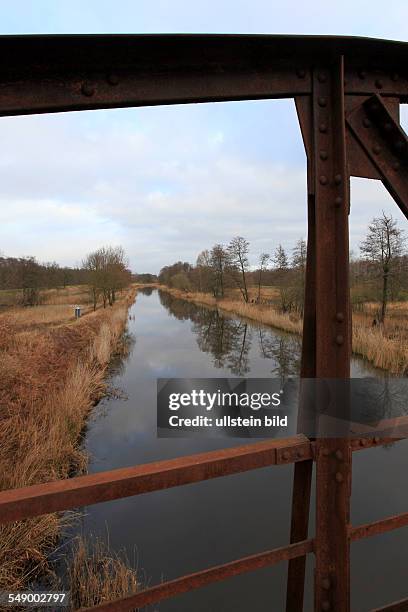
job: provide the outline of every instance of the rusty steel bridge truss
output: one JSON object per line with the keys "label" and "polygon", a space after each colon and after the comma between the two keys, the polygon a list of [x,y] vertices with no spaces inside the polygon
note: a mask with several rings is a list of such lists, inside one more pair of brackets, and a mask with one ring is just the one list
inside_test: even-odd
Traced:
{"label": "rusty steel bridge truss", "polygon": [[[381,180],[407,218],[408,214],[408,140],[399,123],[399,105],[408,101],[408,47],[406,43],[347,37],[324,37],[213,35],[73,35],[65,36],[0,36],[3,61],[0,71],[0,116],[153,105],[282,98],[294,98],[307,156],[308,218],[308,239],[301,377],[349,379],[351,350],[351,313],[349,295],[349,207],[350,175]],[[206,569],[143,590],[117,601],[98,605],[91,610],[115,611],[132,610],[243,573],[288,560],[287,612],[303,611],[306,554],[315,556],[314,610],[346,612],[350,610],[350,542],[408,525],[408,512],[364,525],[352,526],[349,519],[353,452],[389,442],[390,437],[332,438],[309,439],[301,433],[291,438],[264,441],[243,446],[0,492],[0,524],[76,507],[150,492],[273,465],[294,464],[294,476],[290,544]],[[307,537],[313,463],[316,467],[316,521],[314,538]],[[380,609],[396,611],[408,610],[408,599]]]}

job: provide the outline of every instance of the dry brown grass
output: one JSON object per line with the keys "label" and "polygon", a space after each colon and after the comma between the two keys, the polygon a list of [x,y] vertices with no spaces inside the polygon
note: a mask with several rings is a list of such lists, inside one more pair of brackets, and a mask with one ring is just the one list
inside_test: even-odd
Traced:
{"label": "dry brown grass", "polygon": [[[91,407],[104,392],[104,377],[111,354],[115,349],[127,319],[127,310],[134,297],[133,291],[126,294],[113,308],[101,309],[75,321],[56,325],[52,313],[46,323],[39,327],[30,320],[29,313],[35,318],[36,307],[0,315],[0,489],[4,490],[68,477],[70,473],[83,471],[86,466],[86,458],[78,443],[85,419]],[[47,554],[59,534],[60,522],[56,514],[3,526],[0,533],[0,589],[22,589],[32,577],[44,572],[47,567]]]}
{"label": "dry brown grass", "polygon": [[74,545],[74,552],[72,560],[69,564],[68,569],[69,588],[71,596],[72,609],[76,610],[85,607],[90,607],[135,593],[138,587],[137,573],[129,564],[125,556],[118,554],[112,554],[102,540],[98,539],[93,543],[86,542],[80,536]]}
{"label": "dry brown grass", "polygon": [[[392,303],[389,308],[389,316],[384,326],[372,327],[373,316],[378,308],[378,304],[368,305],[367,311],[362,313],[353,313],[353,352],[363,357],[376,367],[386,370],[395,375],[404,375],[408,370],[408,303]],[[280,313],[272,306],[260,305],[245,302],[237,296],[237,299],[226,298],[217,300],[209,294],[186,292],[164,286],[158,287],[169,292],[177,297],[208,306],[216,307],[223,311],[236,314],[285,331],[300,334],[302,333],[302,320],[298,317]]]}

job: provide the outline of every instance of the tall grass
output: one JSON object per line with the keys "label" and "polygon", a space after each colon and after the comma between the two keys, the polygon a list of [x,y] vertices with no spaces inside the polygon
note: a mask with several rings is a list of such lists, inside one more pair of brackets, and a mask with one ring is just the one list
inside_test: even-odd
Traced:
{"label": "tall grass", "polygon": [[[385,326],[371,327],[372,316],[363,316],[359,314],[353,316],[353,352],[361,356],[376,367],[386,370],[395,375],[403,375],[408,372],[408,317],[391,318]],[[195,302],[195,303],[217,308],[222,311],[235,314],[288,332],[301,334],[303,322],[299,317],[280,313],[271,306],[246,303],[239,299],[226,298],[217,300],[211,295],[196,292],[186,292],[160,285],[159,288],[180,298]]]}
{"label": "tall grass", "polygon": [[123,555],[111,553],[108,546],[98,538],[93,544],[79,536],[74,544],[73,556],[68,566],[68,576],[72,607],[76,610],[83,607],[90,607],[134,593],[138,587],[137,573],[129,564],[127,559]]}
{"label": "tall grass", "polygon": [[[17,324],[7,316],[0,317],[0,407],[0,489],[5,490],[68,477],[73,472],[84,472],[88,459],[78,443],[89,410],[105,391],[104,377],[111,355],[116,349],[127,319],[128,306],[135,299],[132,291],[112,308],[97,311],[71,323],[54,326],[52,316],[48,329],[30,329],[29,323],[24,327],[17,316]],[[61,519],[55,514],[2,526],[0,530],[0,589],[23,589],[27,582],[47,570],[47,554],[55,543],[61,527]]]}

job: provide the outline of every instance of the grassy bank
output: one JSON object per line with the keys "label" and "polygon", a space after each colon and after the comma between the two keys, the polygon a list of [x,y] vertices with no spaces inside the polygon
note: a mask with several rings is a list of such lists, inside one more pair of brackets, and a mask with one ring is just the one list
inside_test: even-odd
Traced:
{"label": "grassy bank", "polygon": [[[408,315],[399,304],[390,305],[390,317],[384,326],[371,327],[373,316],[369,308],[367,312],[353,314],[353,352],[363,357],[374,366],[388,371],[394,375],[402,375],[408,373]],[[223,311],[247,318],[288,332],[302,334],[302,321],[299,317],[280,313],[271,305],[247,303],[233,295],[219,300],[208,294],[193,292],[187,292],[159,285],[158,287],[177,297],[207,306],[216,307]]]}
{"label": "grassy bank", "polygon": [[[65,478],[74,472],[82,472],[86,469],[87,459],[79,444],[81,432],[90,409],[104,393],[106,371],[112,354],[120,349],[120,341],[127,319],[128,308],[135,298],[135,290],[125,291],[112,308],[98,309],[95,313],[88,306],[84,308],[85,315],[78,320],[74,319],[71,301],[81,303],[81,293],[86,290],[68,288],[65,296],[59,292],[48,297],[48,303],[31,308],[14,307],[0,314],[0,486],[2,490]],[[61,518],[53,514],[0,527],[0,589],[22,590],[32,579],[48,571],[47,554],[55,545],[61,526]]]}

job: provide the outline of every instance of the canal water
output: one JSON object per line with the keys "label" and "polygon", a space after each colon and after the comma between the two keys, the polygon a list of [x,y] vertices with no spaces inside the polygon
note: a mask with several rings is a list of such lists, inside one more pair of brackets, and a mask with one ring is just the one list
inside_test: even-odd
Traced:
{"label": "canal water", "polygon": [[[111,383],[119,391],[99,404],[88,422],[85,445],[91,457],[89,469],[91,473],[247,443],[236,438],[199,439],[195,438],[160,439],[156,438],[156,379],[176,377],[194,378],[231,377],[286,377],[298,374],[300,358],[300,338],[236,318],[223,316],[215,310],[201,307],[156,290],[147,289],[137,295],[137,300],[130,310],[127,333],[129,354],[113,367]],[[85,508],[77,528],[86,536],[100,536],[115,551],[124,550],[129,560],[138,568],[140,578],[145,586],[288,543],[291,489],[293,466],[278,466],[92,506]],[[375,448],[354,454],[352,506],[352,523],[358,524],[400,512],[408,509],[408,492],[406,473],[407,441],[384,448]],[[352,544],[352,610],[362,612],[407,595],[408,566],[406,560],[408,533],[406,529]],[[178,612],[278,612],[284,610],[286,563],[230,579],[158,604],[148,609]],[[373,370],[360,360],[353,360],[352,376],[356,377],[373,375]],[[312,610],[312,558],[308,563],[308,584],[305,610]],[[314,535],[312,515],[310,535]]]}

